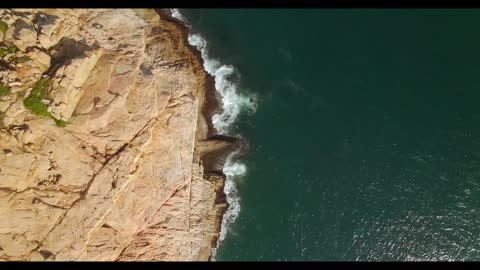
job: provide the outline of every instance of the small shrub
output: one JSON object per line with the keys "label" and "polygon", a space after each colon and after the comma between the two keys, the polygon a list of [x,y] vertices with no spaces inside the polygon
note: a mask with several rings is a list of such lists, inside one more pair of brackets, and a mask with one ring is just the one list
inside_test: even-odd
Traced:
{"label": "small shrub", "polygon": [[0,58],[2,58],[6,55],[10,53],[16,53],[18,50],[19,49],[15,46],[14,45],[10,46],[0,45]]}
{"label": "small shrub", "polygon": [[48,80],[42,78],[33,85],[32,90],[29,96],[23,100],[24,106],[28,109],[34,114],[40,116],[48,117],[52,117],[51,113],[47,110],[48,106],[41,101],[48,98],[48,90],[52,83]]}
{"label": "small shrub", "polygon": [[27,56],[18,57],[14,55],[15,56],[11,56],[8,60],[8,62],[16,64],[21,63],[23,63],[31,59]]}
{"label": "small shrub", "polygon": [[60,127],[64,127],[66,126],[66,122],[62,120],[54,118],[53,118],[55,122],[56,126]]}
{"label": "small shrub", "polygon": [[6,54],[7,56],[8,52],[7,47],[1,46],[0,49],[0,58],[3,58]]}
{"label": "small shrub", "polygon": [[0,20],[0,31],[4,33],[7,31],[8,27],[8,25],[4,22]]}
{"label": "small shrub", "polygon": [[6,86],[2,84],[0,84],[0,97],[5,96],[11,94],[11,88],[8,86]]}
{"label": "small shrub", "polygon": [[48,98],[48,92],[51,85],[51,81],[47,79],[42,78],[33,85],[32,90],[27,98],[26,97],[23,101],[24,106],[37,116],[48,117],[52,118],[55,122],[56,126],[61,127],[66,127],[66,122],[62,120],[54,118],[48,110],[48,106],[41,101]]}
{"label": "small shrub", "polygon": [[15,53],[19,50],[16,46],[12,45],[14,46],[9,46],[7,47],[7,51],[10,53]]}

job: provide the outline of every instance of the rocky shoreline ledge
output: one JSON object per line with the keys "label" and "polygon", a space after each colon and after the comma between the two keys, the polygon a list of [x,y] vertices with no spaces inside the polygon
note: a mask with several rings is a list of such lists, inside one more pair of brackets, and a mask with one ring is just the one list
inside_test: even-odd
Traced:
{"label": "rocky shoreline ledge", "polygon": [[[178,25],[182,36],[190,50],[192,54],[196,56],[202,67],[201,72],[204,77],[204,94],[198,96],[201,98],[199,118],[197,125],[197,134],[196,149],[200,156],[204,171],[202,176],[210,181],[219,183],[221,188],[217,190],[215,202],[220,208],[220,215],[218,215],[215,223],[216,233],[211,242],[212,249],[217,246],[223,217],[228,207],[228,203],[226,200],[226,195],[223,190],[225,184],[226,176],[223,172],[223,169],[228,156],[236,150],[240,150],[238,156],[242,157],[245,153],[248,145],[243,138],[225,135],[220,135],[215,129],[212,122],[212,116],[221,110],[219,102],[220,98],[215,88],[215,79],[203,69],[203,59],[200,52],[194,47],[188,44],[189,29],[185,24],[172,16],[171,9],[154,9],[161,17]],[[208,260],[212,258],[210,253]]]}
{"label": "rocky shoreline ledge", "polygon": [[210,120],[218,105],[212,79],[203,69],[200,54],[187,43],[187,29],[162,10],[99,9],[87,10],[47,9],[19,9],[15,10],[0,10],[1,75],[0,96],[0,212],[0,260],[115,261],[175,261],[209,260],[218,238],[222,217],[228,206],[223,191],[225,176],[222,171],[226,156],[243,144],[239,139],[215,134]]}

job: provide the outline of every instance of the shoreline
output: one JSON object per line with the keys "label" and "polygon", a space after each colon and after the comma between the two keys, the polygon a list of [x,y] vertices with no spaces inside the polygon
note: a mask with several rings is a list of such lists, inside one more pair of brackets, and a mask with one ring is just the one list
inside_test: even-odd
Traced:
{"label": "shoreline", "polygon": [[208,73],[203,67],[204,63],[204,59],[202,58],[201,53],[197,48],[189,44],[188,40],[189,30],[187,26],[181,21],[173,17],[169,9],[154,9],[157,14],[163,19],[167,21],[171,22],[178,26],[180,33],[191,53],[196,57],[199,62],[201,66],[201,72],[204,73],[204,93],[203,101],[200,106],[201,108],[200,112],[207,127],[204,134],[202,134],[201,138],[204,139],[217,135],[218,133],[215,129],[212,122],[212,117],[215,113],[219,112],[221,108],[220,103],[220,98],[218,93],[215,87],[215,78]]}
{"label": "shoreline", "polygon": [[200,160],[203,167],[204,179],[214,182],[221,180],[220,188],[216,194],[215,201],[215,206],[221,206],[221,213],[216,221],[216,231],[211,243],[211,250],[208,261],[212,261],[214,254],[213,252],[218,246],[223,220],[229,206],[227,199],[227,195],[224,190],[227,176],[222,172],[228,156],[235,152],[238,152],[233,158],[244,157],[248,144],[244,138],[227,135],[219,134],[214,127],[212,121],[212,116],[221,111],[220,98],[219,94],[215,86],[215,78],[204,69],[204,61],[199,50],[188,42],[189,30],[188,26],[183,22],[172,16],[170,9],[155,9],[155,12],[163,19],[177,25],[181,35],[190,51],[197,59],[201,66],[201,70],[203,82],[203,88],[198,97],[200,99],[195,150],[200,154]]}

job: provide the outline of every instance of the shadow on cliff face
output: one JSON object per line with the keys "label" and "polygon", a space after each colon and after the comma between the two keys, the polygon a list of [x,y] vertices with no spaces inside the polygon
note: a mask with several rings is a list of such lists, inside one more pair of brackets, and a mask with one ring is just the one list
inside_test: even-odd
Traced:
{"label": "shadow on cliff face", "polygon": [[24,19],[17,19],[15,22],[14,26],[14,30],[13,35],[12,35],[14,39],[19,39],[21,38],[20,34],[21,30],[26,29],[30,30],[34,30],[33,26],[25,21]]}
{"label": "shadow on cliff face", "polygon": [[88,52],[96,50],[100,47],[97,45],[90,46],[86,44],[71,38],[62,38],[55,46],[50,49],[50,54],[52,58],[50,67],[45,74],[51,78],[61,66],[65,66],[70,64],[73,59],[79,58],[83,58],[87,57]]}
{"label": "shadow on cliff face", "polygon": [[53,25],[57,22],[56,21],[60,19],[60,17],[55,15],[51,15],[40,12],[36,14],[35,17],[32,22],[35,26],[37,31],[37,34],[40,34],[42,28],[48,25]]}
{"label": "shadow on cliff face", "polygon": [[205,170],[205,174],[212,175],[223,175],[223,169],[227,160],[228,156],[233,152],[236,154],[232,157],[232,161],[241,160],[245,155],[248,150],[248,143],[246,139],[239,137],[235,137],[223,135],[215,135],[210,137],[205,141],[218,141],[227,142],[226,146],[213,151],[209,151],[202,156],[202,162]]}

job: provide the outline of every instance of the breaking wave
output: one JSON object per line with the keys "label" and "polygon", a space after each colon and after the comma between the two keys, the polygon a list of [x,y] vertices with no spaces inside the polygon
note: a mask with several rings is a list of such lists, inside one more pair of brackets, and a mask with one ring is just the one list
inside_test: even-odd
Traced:
{"label": "breaking wave", "polygon": [[[232,65],[223,65],[220,61],[209,56],[207,46],[207,41],[199,34],[195,34],[189,33],[188,38],[189,44],[196,47],[200,52],[203,60],[203,64],[205,71],[215,78],[215,88],[221,98],[222,112],[212,115],[212,124],[219,134],[228,134],[242,111],[255,112],[256,107],[255,96],[238,93],[238,84],[230,80],[234,76],[239,77],[239,74]],[[234,223],[240,212],[240,198],[236,187],[235,178],[246,174],[247,170],[246,165],[234,160],[234,158],[239,152],[238,150],[231,153],[227,158],[223,171],[226,176],[224,191],[229,206],[223,217],[221,227],[219,238],[216,246],[213,251],[212,258],[215,259],[216,251],[220,244],[225,238],[230,225]],[[171,16],[183,22],[191,30],[191,26],[183,15],[176,9],[171,9]]]}
{"label": "breaking wave", "polygon": [[204,69],[215,78],[215,88],[221,96],[222,106],[222,113],[213,115],[212,120],[213,125],[217,131],[223,134],[228,133],[229,129],[236,120],[242,109],[246,109],[252,111],[256,110],[253,96],[248,96],[237,93],[238,86],[229,79],[233,75],[238,75],[234,67],[230,65],[222,65],[218,60],[210,58],[208,55],[206,40],[198,34],[190,34],[188,38],[190,44],[196,47],[201,53],[204,63]]}

